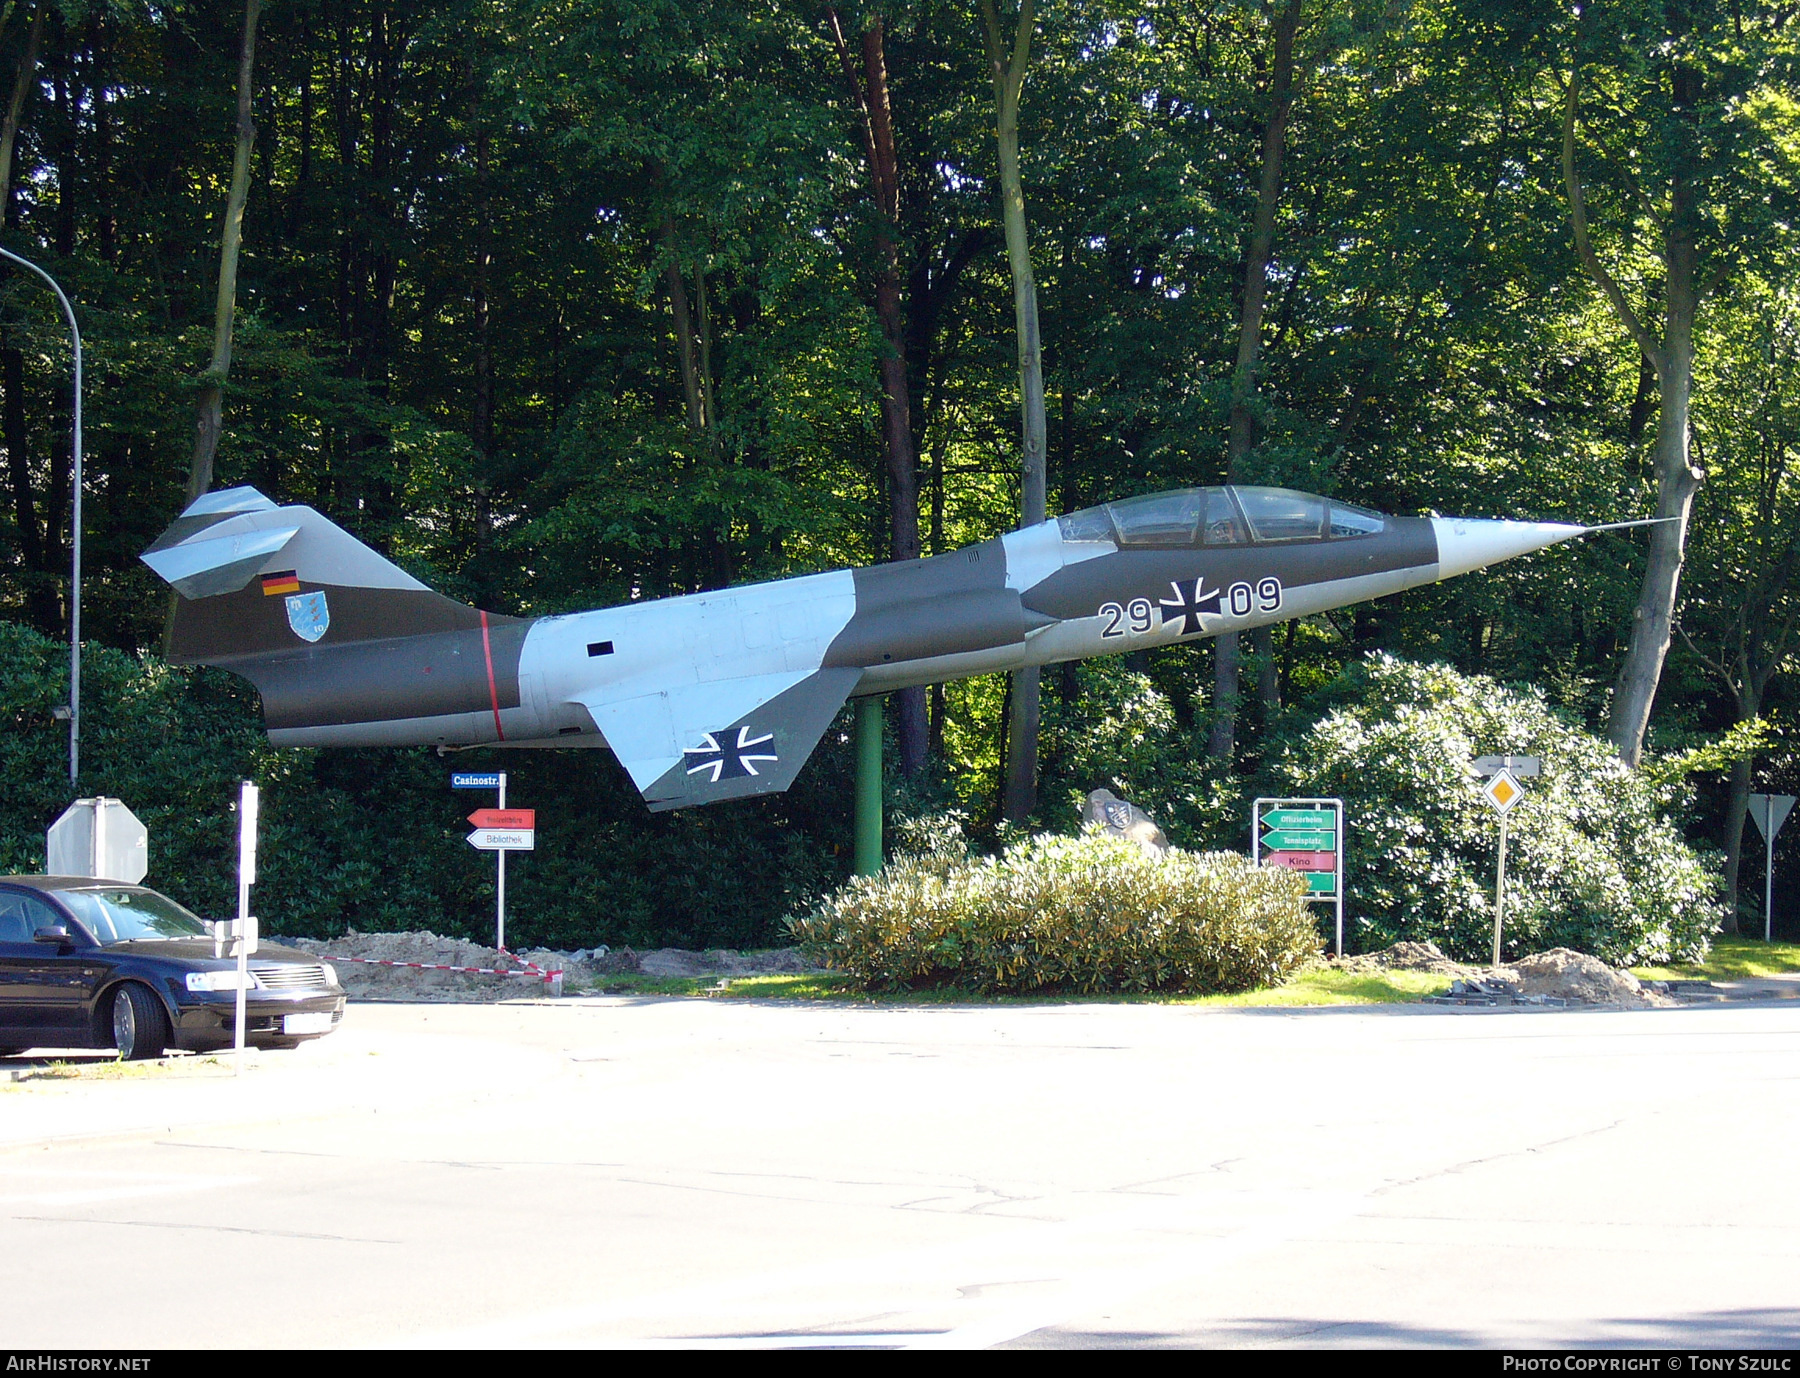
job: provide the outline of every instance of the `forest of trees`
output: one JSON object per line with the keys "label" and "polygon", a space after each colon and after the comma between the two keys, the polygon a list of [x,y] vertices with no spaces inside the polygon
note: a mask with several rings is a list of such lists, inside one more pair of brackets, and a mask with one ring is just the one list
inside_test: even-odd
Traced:
{"label": "forest of trees", "polygon": [[[1107,729],[1153,700],[1169,798],[1219,800],[1256,771],[1279,724],[1376,649],[1540,687],[1559,710],[1610,737],[1629,764],[1763,719],[1760,751],[1704,784],[1688,835],[1721,850],[1734,889],[1750,789],[1800,784],[1792,661],[1800,602],[1800,277],[1800,8],[1767,0],[1025,0],[269,0],[3,0],[0,244],[45,266],[75,298],[88,356],[84,635],[142,661],[158,654],[169,595],[136,557],[197,491],[239,483],[316,507],[450,596],[506,613],[548,613],[940,551],[1106,498],[1230,479],[1324,491],[1382,510],[1600,522],[1663,514],[1676,522],[1577,542],[1491,571],[1243,638],[1171,648],[1104,666],[902,694],[888,714],[901,812],[956,807],[989,836],[1002,819],[1067,822],[1069,791],[1101,784]],[[689,922],[715,899],[642,899],[638,932],[740,938],[847,863],[843,743],[824,749],[792,795],[651,821],[605,752],[540,763],[538,806],[641,870],[651,843],[766,894],[734,930]],[[54,638],[68,634],[68,337],[43,284],[12,271],[0,281],[0,618]],[[291,785],[350,803],[436,778],[438,764],[346,752]],[[618,874],[542,880],[605,909]],[[472,907],[484,872],[471,859],[458,881]]]}

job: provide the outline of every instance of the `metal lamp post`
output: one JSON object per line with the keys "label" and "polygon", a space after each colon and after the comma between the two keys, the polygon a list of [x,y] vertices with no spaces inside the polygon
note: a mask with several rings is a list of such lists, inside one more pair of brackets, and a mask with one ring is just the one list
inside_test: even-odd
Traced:
{"label": "metal lamp post", "polygon": [[71,303],[55,280],[43,268],[1,247],[0,258],[26,268],[44,280],[55,294],[70,328],[73,344],[73,420],[72,457],[73,473],[71,527],[72,543],[72,575],[70,624],[69,777],[73,785],[79,771],[81,565],[83,474],[82,434],[82,349],[78,326]]}

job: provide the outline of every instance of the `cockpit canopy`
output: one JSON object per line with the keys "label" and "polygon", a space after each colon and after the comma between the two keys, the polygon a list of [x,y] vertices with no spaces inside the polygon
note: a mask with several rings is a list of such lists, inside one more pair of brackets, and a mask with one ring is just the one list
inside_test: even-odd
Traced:
{"label": "cockpit canopy", "polygon": [[1281,488],[1236,485],[1182,489],[1122,500],[1062,516],[1057,519],[1065,541],[1111,541],[1122,547],[1181,547],[1284,543],[1361,538],[1381,533],[1387,520],[1379,514],[1332,499]]}

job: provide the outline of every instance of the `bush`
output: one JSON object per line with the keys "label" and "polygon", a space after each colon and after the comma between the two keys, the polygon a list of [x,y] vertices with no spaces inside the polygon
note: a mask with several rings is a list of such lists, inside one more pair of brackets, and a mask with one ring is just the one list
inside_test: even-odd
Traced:
{"label": "bush", "polygon": [[1077,838],[1043,835],[1015,844],[997,858],[971,856],[961,845],[940,845],[922,855],[896,857],[878,876],[854,878],[809,916],[789,921],[794,939],[871,990],[951,986],[975,992],[1232,991],[1282,981],[1319,952],[1302,878],[1286,871],[1257,870],[1240,854],[1172,852],[1153,858],[1129,842],[1092,832]]}
{"label": "bush", "polygon": [[1618,965],[1699,959],[1721,918],[1716,864],[1686,844],[1667,814],[1678,798],[1653,773],[1626,769],[1608,742],[1556,715],[1536,690],[1511,689],[1486,678],[1374,655],[1349,674],[1344,704],[1285,745],[1271,769],[1279,787],[1298,795],[1342,796],[1346,806],[1347,942],[1366,952],[1403,939],[1433,942],[1462,960],[1486,962],[1491,955],[1497,820],[1469,766],[1478,755],[1510,753],[1539,756],[1544,770],[1509,816],[1503,956],[1566,946]]}

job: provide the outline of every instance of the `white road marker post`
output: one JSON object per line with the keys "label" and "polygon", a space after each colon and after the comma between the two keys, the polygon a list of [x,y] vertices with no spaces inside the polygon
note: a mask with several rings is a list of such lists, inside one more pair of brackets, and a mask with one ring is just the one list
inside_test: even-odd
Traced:
{"label": "white road marker post", "polygon": [[235,930],[234,954],[237,961],[235,1016],[235,1073],[241,1074],[246,1043],[246,1005],[249,976],[248,959],[257,946],[256,920],[250,915],[249,892],[256,879],[256,853],[259,794],[258,786],[249,781],[243,781],[240,788],[239,811],[239,847],[238,914]]}

